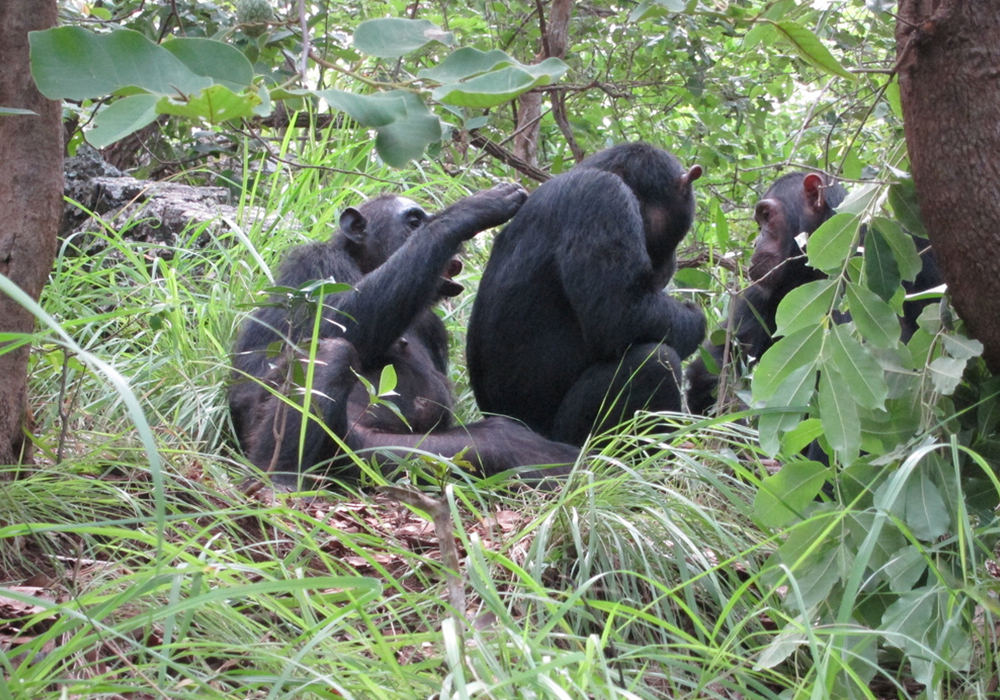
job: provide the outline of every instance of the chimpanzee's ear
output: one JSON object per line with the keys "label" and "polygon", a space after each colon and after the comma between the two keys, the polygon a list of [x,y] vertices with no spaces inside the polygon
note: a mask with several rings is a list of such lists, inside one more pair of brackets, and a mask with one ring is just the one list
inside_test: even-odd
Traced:
{"label": "chimpanzee's ear", "polygon": [[693,182],[700,178],[703,174],[703,170],[701,166],[696,164],[691,167],[688,172],[681,176],[680,184],[682,189],[686,187],[690,188]]}
{"label": "chimpanzee's ear", "polygon": [[344,210],[339,218],[340,229],[344,236],[351,241],[359,245],[364,244],[366,233],[366,218],[356,209],[351,207]]}
{"label": "chimpanzee's ear", "polygon": [[826,184],[823,178],[814,172],[806,175],[803,181],[803,190],[807,206],[811,208],[814,212],[822,212],[825,206],[825,190]]}

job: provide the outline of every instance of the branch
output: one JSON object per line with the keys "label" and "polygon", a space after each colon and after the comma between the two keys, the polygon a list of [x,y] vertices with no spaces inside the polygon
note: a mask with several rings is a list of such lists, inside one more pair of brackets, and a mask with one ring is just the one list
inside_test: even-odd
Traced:
{"label": "branch", "polygon": [[549,174],[533,166],[502,147],[476,132],[469,132],[469,144],[481,149],[488,154],[527,177],[540,183],[544,182],[551,178]]}

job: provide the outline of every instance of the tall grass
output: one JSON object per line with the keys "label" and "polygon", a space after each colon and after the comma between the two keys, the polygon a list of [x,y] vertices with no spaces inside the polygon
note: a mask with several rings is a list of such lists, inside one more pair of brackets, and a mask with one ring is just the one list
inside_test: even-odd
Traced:
{"label": "tall grass", "polygon": [[[66,336],[45,327],[37,334],[30,373],[39,464],[9,471],[0,486],[0,608],[25,615],[0,628],[0,700],[59,698],[770,698],[804,696],[817,686],[795,656],[780,666],[761,664],[781,617],[778,586],[760,573],[778,540],[754,524],[751,500],[766,469],[756,457],[754,432],[720,419],[696,422],[685,416],[642,417],[616,435],[592,444],[596,456],[556,493],[512,490],[466,477],[425,489],[451,508],[467,603],[465,611],[449,607],[438,541],[426,517],[365,490],[344,490],[317,499],[284,497],[254,500],[235,487],[252,470],[231,446],[225,397],[229,346],[257,291],[266,287],[283,250],[302,241],[329,238],[339,210],[386,188],[437,209],[490,182],[457,181],[435,167],[392,172],[375,164],[370,149],[295,134],[278,149],[316,167],[297,169],[246,159],[240,217],[215,233],[196,228],[174,248],[128,242],[126,220],[100,232],[100,252],[76,257],[64,246],[41,304]],[[469,246],[468,292],[442,308],[455,348],[453,372],[463,419],[477,415],[460,360],[464,325],[488,239],[483,235]],[[100,367],[112,368],[123,381],[116,385]],[[813,658],[822,658],[822,643],[814,642]]]}

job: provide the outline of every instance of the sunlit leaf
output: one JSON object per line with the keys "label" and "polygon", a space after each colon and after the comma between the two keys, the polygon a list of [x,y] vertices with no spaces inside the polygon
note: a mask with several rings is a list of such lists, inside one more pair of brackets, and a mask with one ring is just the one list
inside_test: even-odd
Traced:
{"label": "sunlit leaf", "polygon": [[212,124],[249,117],[253,115],[254,107],[260,103],[260,97],[255,93],[240,95],[234,93],[223,84],[211,86],[186,99],[177,99],[163,96],[156,104],[157,111],[163,114],[169,114],[191,118],[201,118]]}
{"label": "sunlit leaf", "polygon": [[946,351],[954,358],[961,360],[966,360],[983,355],[984,347],[980,341],[958,334],[952,335],[944,335],[942,339]]}
{"label": "sunlit leaf", "polygon": [[839,272],[847,258],[851,254],[857,238],[858,226],[858,217],[851,214],[837,214],[823,224],[813,233],[809,236],[807,248],[807,256],[810,266],[830,274]]}
{"label": "sunlit leaf", "polygon": [[931,362],[929,366],[934,390],[944,395],[951,395],[961,381],[967,361],[966,359],[958,359],[946,357],[938,357]]}
{"label": "sunlit leaf", "polygon": [[841,66],[825,46],[811,30],[792,20],[780,20],[773,23],[781,35],[792,44],[798,54],[809,63],[820,70],[852,81],[856,80],[855,76]]}
{"label": "sunlit leaf", "polygon": [[831,312],[836,294],[837,282],[828,278],[807,283],[796,288],[786,295],[779,304],[776,315],[776,335],[788,335],[800,329],[817,324]]}
{"label": "sunlit leaf", "polygon": [[418,78],[435,81],[442,84],[459,81],[476,75],[490,71],[499,66],[508,65],[521,65],[517,61],[501,50],[495,49],[485,52],[479,50],[472,47],[462,47],[452,53],[440,63],[433,67],[421,69],[417,74]]}
{"label": "sunlit leaf", "polygon": [[812,502],[819,493],[830,472],[828,466],[812,461],[796,461],[788,463],[776,474],[768,477],[763,480],[754,501],[754,510],[759,521],[766,526],[779,528],[789,524],[802,516],[803,509]]}
{"label": "sunlit leaf", "polygon": [[466,81],[443,85],[433,90],[432,97],[439,102],[465,107],[478,108],[490,108],[504,103],[533,88],[549,84],[556,81],[567,69],[566,63],[554,58],[550,58],[537,65],[520,67],[510,66],[484,74]]}

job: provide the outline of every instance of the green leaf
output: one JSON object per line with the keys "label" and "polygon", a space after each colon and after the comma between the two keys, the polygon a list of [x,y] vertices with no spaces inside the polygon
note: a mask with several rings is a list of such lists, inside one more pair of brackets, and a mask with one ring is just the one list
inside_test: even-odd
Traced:
{"label": "green leaf", "polygon": [[909,545],[897,551],[886,565],[884,571],[889,581],[891,591],[898,593],[904,593],[910,591],[919,580],[927,568],[927,561],[921,550],[916,545]]}
{"label": "green leaf", "polygon": [[883,615],[880,629],[885,635],[885,642],[897,648],[903,648],[906,640],[923,640],[928,632],[934,607],[935,594],[932,587],[924,587],[906,593],[888,607]]}
{"label": "green leaf", "polygon": [[568,67],[564,62],[554,58],[550,58],[537,65],[517,67],[510,66],[484,74],[463,82],[443,85],[433,90],[432,98],[440,102],[464,107],[479,108],[488,108],[500,105],[535,87],[547,85],[558,80]]}
{"label": "green leaf", "polygon": [[463,47],[453,52],[440,63],[434,67],[422,69],[416,74],[419,79],[431,80],[441,84],[455,82],[490,71],[501,65],[521,65],[517,61],[501,50],[495,49],[485,52],[479,50],[472,47]]}
{"label": "green leaf", "polygon": [[422,156],[427,146],[441,140],[441,123],[439,119],[428,112],[424,114],[409,114],[403,119],[398,120],[387,126],[377,129],[376,147],[383,160],[392,167],[403,167],[411,160],[417,160]]}
{"label": "green leaf", "polygon": [[16,108],[0,107],[0,116],[9,116],[32,115],[37,115],[37,113],[31,110],[27,109]]}
{"label": "green leaf", "polygon": [[234,92],[239,92],[252,83],[254,75],[253,67],[241,51],[230,45],[219,41],[202,38],[174,38],[160,46],[178,58],[195,74],[210,78],[216,83],[224,85]]}
{"label": "green leaf", "polygon": [[823,346],[824,334],[822,326],[816,326],[804,328],[780,340],[763,355],[756,367],[752,381],[753,397],[755,401],[766,401],[771,398],[783,381],[795,370],[805,365],[812,366],[816,363]]}
{"label": "green leaf", "polygon": [[846,326],[838,325],[832,328],[830,335],[830,359],[824,366],[832,364],[846,385],[847,392],[858,405],[873,409],[883,408],[888,391],[881,366],[856,339],[852,337]]}
{"label": "green leaf", "polygon": [[227,121],[251,117],[255,106],[260,103],[260,97],[254,93],[240,95],[233,93],[226,85],[219,84],[208,87],[186,100],[163,97],[156,104],[157,111],[163,114],[170,114],[195,119],[204,119],[214,125]]}
{"label": "green leaf", "polygon": [[841,66],[840,64],[812,31],[798,23],[790,20],[780,20],[772,23],[783,37],[792,44],[798,54],[805,60],[816,68],[827,73],[841,77],[854,82],[857,78]]}
{"label": "green leaf", "polygon": [[790,407],[798,410],[783,412],[767,412],[762,414],[758,423],[759,442],[765,453],[773,456],[780,450],[780,436],[800,424],[802,413],[806,410],[815,390],[816,384],[816,368],[812,365],[804,365],[792,370],[767,401],[768,409]]}
{"label": "green leaf", "polygon": [[923,223],[914,183],[912,179],[906,179],[890,186],[888,196],[888,201],[897,219],[906,229],[911,234],[923,238],[928,237]]}
{"label": "green leaf", "polygon": [[836,454],[841,463],[848,466],[856,460],[860,454],[861,432],[857,405],[848,386],[831,367],[826,367],[820,372],[818,402],[821,420],[827,441]]}
{"label": "green leaf", "polygon": [[803,510],[812,503],[822,488],[830,471],[828,467],[817,462],[809,461],[795,461],[787,464],[776,474],[763,480],[754,501],[754,510],[759,521],[767,527],[781,528],[802,517]]}
{"label": "green leaf", "polygon": [[918,539],[931,542],[948,532],[950,524],[948,510],[937,487],[930,478],[923,464],[921,468],[915,469],[907,482],[905,497],[905,520],[907,525]]}
{"label": "green leaf", "polygon": [[359,24],[354,33],[354,46],[363,53],[380,58],[397,58],[416,50],[433,41],[439,42],[449,46],[454,45],[455,41],[453,34],[426,20],[415,20],[400,18],[384,18],[367,20]]}
{"label": "green leaf", "polygon": [[954,358],[961,360],[967,360],[982,355],[984,348],[983,344],[976,339],[972,339],[960,334],[942,336],[945,351]]}
{"label": "green leaf", "polygon": [[788,335],[802,328],[818,324],[831,312],[834,302],[837,285],[836,280],[824,279],[807,283],[791,291],[779,304],[776,315],[776,335]]}
{"label": "green leaf", "polygon": [[823,223],[809,238],[807,245],[807,258],[811,266],[829,274],[839,273],[846,260],[851,254],[857,237],[858,227],[858,217],[852,214],[840,213]]}
{"label": "green leaf", "polygon": [[897,222],[881,217],[875,217],[872,221],[872,227],[878,230],[890,247],[897,264],[902,280],[913,281],[922,268],[922,262],[913,237],[906,233]]}
{"label": "green leaf", "polygon": [[781,452],[786,455],[791,455],[800,453],[812,442],[820,437],[823,432],[821,421],[817,418],[809,418],[801,422],[782,437],[781,446]]}
{"label": "green leaf", "polygon": [[40,91],[51,99],[83,100],[103,97],[125,88],[137,88],[161,95],[191,95],[212,84],[212,79],[195,73],[176,56],[133,30],[116,30],[108,34],[94,34],[79,27],[68,26],[29,33],[32,74]]}
{"label": "green leaf", "polygon": [[[868,343],[877,348],[888,349],[896,347],[899,343],[900,329],[898,317],[884,300],[870,290],[855,283],[848,283],[846,294],[852,319],[858,330]],[[866,260],[870,249],[866,247]]]}
{"label": "green leaf", "polygon": [[938,357],[931,362],[929,366],[932,381],[935,391],[943,395],[951,395],[961,381],[967,361],[966,359],[958,359],[946,357]]}
{"label": "green leaf", "polygon": [[395,389],[397,385],[397,374],[392,364],[387,364],[382,369],[379,382],[378,391],[378,396],[387,396],[396,395]]}
{"label": "green leaf", "polygon": [[893,251],[885,237],[877,227],[873,225],[868,230],[864,239],[864,259],[865,275],[868,288],[873,292],[886,301],[890,301],[898,289],[902,281]]}
{"label": "green leaf", "polygon": [[334,89],[315,91],[316,95],[323,99],[331,107],[346,113],[361,125],[371,127],[380,127],[388,125],[395,121],[406,117],[407,111],[405,99],[401,91],[393,91],[385,93],[377,93],[373,95],[362,95]]}
{"label": "green leaf", "polygon": [[685,11],[688,1],[689,0],[653,0],[654,3],[663,7],[669,11],[675,13],[680,13]]}
{"label": "green leaf", "polygon": [[119,99],[100,111],[95,118],[95,128],[85,132],[87,141],[96,148],[103,148],[153,122],[158,114],[156,107],[160,97],[153,94],[138,94]]}

